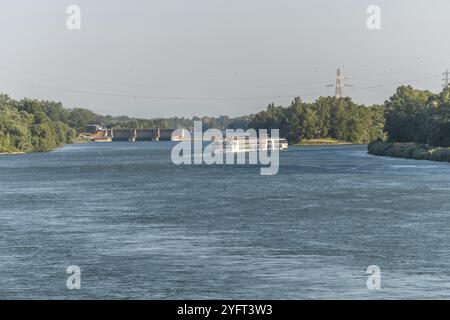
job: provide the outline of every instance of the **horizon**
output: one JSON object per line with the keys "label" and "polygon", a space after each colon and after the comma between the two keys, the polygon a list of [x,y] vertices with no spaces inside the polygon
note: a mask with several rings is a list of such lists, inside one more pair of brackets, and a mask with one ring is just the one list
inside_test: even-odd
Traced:
{"label": "horizon", "polygon": [[[164,119],[177,118],[191,120],[195,118],[212,118],[227,117],[230,119],[240,118],[248,116],[253,116],[261,112],[266,110],[273,103],[267,103],[265,108],[255,112],[241,115],[231,116],[226,114],[210,115],[203,115],[195,114],[189,117],[176,115],[161,117],[152,117],[150,118],[136,117],[125,114],[100,114],[89,108],[83,107],[73,107],[65,105],[62,101],[56,101],[49,99],[39,99],[28,97],[24,97],[20,98],[12,97],[7,93],[3,92],[0,92],[0,95],[5,95],[12,99],[17,101],[29,99],[29,100],[44,101],[48,101],[56,103],[61,103],[63,108],[70,110],[78,108],[84,109],[93,112],[99,116],[106,117],[110,116],[114,118],[127,117],[131,119],[142,120],[151,120]],[[352,97],[348,96],[343,96],[342,99],[350,98],[351,101],[357,105],[365,107],[383,106],[388,99],[394,95],[399,85],[390,96],[385,99],[385,102],[378,104],[373,104],[367,105],[358,103],[354,101]],[[305,101],[301,100],[303,103],[314,104],[318,99],[323,98],[335,98],[331,95],[326,96],[320,96],[316,98],[312,101]],[[414,90],[429,91],[434,95],[438,95],[442,90],[438,92],[434,92],[430,90],[426,89],[421,89],[408,84],[401,86],[411,86]],[[290,105],[276,105],[275,103],[275,107],[281,107],[286,108]],[[291,104],[297,97],[292,97]]]}

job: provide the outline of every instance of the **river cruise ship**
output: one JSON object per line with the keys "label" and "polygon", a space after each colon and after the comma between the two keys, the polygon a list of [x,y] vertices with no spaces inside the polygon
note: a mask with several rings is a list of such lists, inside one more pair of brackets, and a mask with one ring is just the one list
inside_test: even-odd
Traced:
{"label": "river cruise ship", "polygon": [[219,153],[219,151],[236,153],[241,152],[249,152],[263,150],[278,150],[282,151],[288,149],[288,143],[286,139],[282,138],[253,138],[235,137],[232,139],[227,139],[216,141],[215,147],[215,151]]}

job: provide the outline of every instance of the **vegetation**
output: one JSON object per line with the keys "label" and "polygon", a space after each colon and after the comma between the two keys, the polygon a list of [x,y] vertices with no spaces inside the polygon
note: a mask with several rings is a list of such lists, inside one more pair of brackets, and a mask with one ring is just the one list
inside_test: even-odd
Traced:
{"label": "vegetation", "polygon": [[7,95],[0,95],[0,152],[7,152],[5,153],[15,152],[47,151],[72,141],[75,135],[75,131],[59,119],[59,111],[63,110],[60,104],[48,102],[41,102],[26,99],[19,101],[12,100]]}
{"label": "vegetation", "polygon": [[402,86],[397,89],[395,94],[385,103],[385,130],[387,137],[386,141],[379,139],[370,143],[368,147],[369,153],[376,155],[389,156],[422,160],[445,161],[450,161],[450,88],[446,88],[439,94],[434,94],[428,91],[419,90],[415,89],[410,86]]}
{"label": "vegetation", "polygon": [[190,130],[193,130],[194,125],[194,121],[202,121],[203,129],[206,130],[210,128],[214,128],[222,130],[229,129],[237,129],[239,128],[246,129],[253,116],[251,115],[235,118],[231,118],[227,116],[211,117],[194,117],[191,119],[180,117],[162,118],[152,119],[139,119],[122,116],[118,117],[108,116],[97,116],[96,121],[101,123],[110,128],[134,128],[138,129],[151,128],[166,128],[175,129],[182,128]]}
{"label": "vegetation", "polygon": [[195,118],[189,119],[176,117],[163,119],[139,119],[122,116],[115,117],[110,115],[106,116],[99,115],[89,110],[81,108],[67,109],[60,103],[49,101],[40,101],[28,99],[17,101],[6,95],[0,94],[0,153],[8,153],[42,151],[52,150],[67,143],[71,143],[76,140],[76,136],[85,130],[86,125],[90,123],[100,123],[109,128],[183,128],[192,129],[194,120],[202,120],[204,129],[215,128],[223,130],[229,128],[241,128],[246,129],[252,117],[251,115],[237,118],[229,118],[228,116]]}
{"label": "vegetation", "polygon": [[438,95],[432,94],[431,92],[414,89],[410,86],[403,86],[398,88],[395,94],[385,104],[386,108],[385,113],[386,120],[385,129],[388,137],[388,141],[395,142],[413,142],[427,144],[433,147],[450,147],[450,89],[446,88]]}
{"label": "vegetation", "polygon": [[426,146],[413,143],[398,143],[386,142],[381,140],[377,140],[370,143],[368,147],[369,153],[374,155],[385,156],[398,157],[410,159],[423,160],[428,160],[430,156],[429,150]]}
{"label": "vegetation", "polygon": [[384,121],[383,106],[376,106],[366,107],[362,105],[357,105],[349,98],[321,97],[312,103],[304,103],[298,97],[293,101],[290,106],[286,108],[272,104],[268,106],[267,110],[256,114],[248,126],[257,129],[279,129],[281,137],[286,137],[290,143],[296,144],[306,140],[325,138],[329,138],[347,142],[358,143],[367,143],[370,141],[384,136],[383,129]]}
{"label": "vegetation", "polygon": [[368,147],[369,153],[374,155],[396,157],[409,159],[422,160],[442,161],[446,162],[450,162],[450,148],[431,148],[425,144],[407,143],[396,143],[388,142],[380,140],[377,140],[370,143]]}
{"label": "vegetation", "polygon": [[192,129],[194,120],[202,120],[204,129],[213,128],[224,130],[228,128],[276,129],[280,129],[280,136],[287,138],[291,144],[316,144],[365,143],[370,141],[369,152],[373,154],[398,156],[417,159],[448,159],[450,143],[450,89],[446,88],[439,94],[415,89],[410,86],[403,86],[398,88],[393,96],[383,105],[366,106],[356,104],[349,98],[321,97],[311,103],[302,102],[300,98],[295,98],[289,107],[276,106],[270,103],[267,109],[254,115],[232,118],[226,116],[210,117],[142,119],[126,117],[102,116],[83,108],[66,109],[58,102],[25,99],[18,101],[11,99],[6,95],[0,95],[0,152],[23,152],[51,150],[66,143],[72,142],[88,123],[101,123],[109,128],[183,128]]}
{"label": "vegetation", "polygon": [[314,146],[318,146],[323,145],[321,146],[334,145],[343,145],[350,144],[350,142],[342,141],[336,139],[330,138],[318,138],[316,139],[304,139],[298,144],[301,145],[306,146],[310,145]]}

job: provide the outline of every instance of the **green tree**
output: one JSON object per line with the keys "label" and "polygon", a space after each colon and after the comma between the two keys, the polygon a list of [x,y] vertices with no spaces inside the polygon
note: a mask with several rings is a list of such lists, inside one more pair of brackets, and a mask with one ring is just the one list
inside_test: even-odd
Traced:
{"label": "green tree", "polygon": [[385,125],[385,129],[388,135],[390,141],[401,142],[419,142],[426,143],[428,129],[426,120],[429,115],[429,102],[433,99],[433,94],[428,91],[417,90],[409,86],[401,86],[396,91],[396,92],[385,104],[386,109],[385,114],[386,121]]}

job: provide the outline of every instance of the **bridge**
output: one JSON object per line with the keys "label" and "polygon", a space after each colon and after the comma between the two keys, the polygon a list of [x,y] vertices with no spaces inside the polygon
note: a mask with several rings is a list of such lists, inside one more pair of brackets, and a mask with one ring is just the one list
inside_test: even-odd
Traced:
{"label": "bridge", "polygon": [[172,129],[107,129],[107,135],[112,138],[112,141],[171,141],[172,132],[175,131]]}

